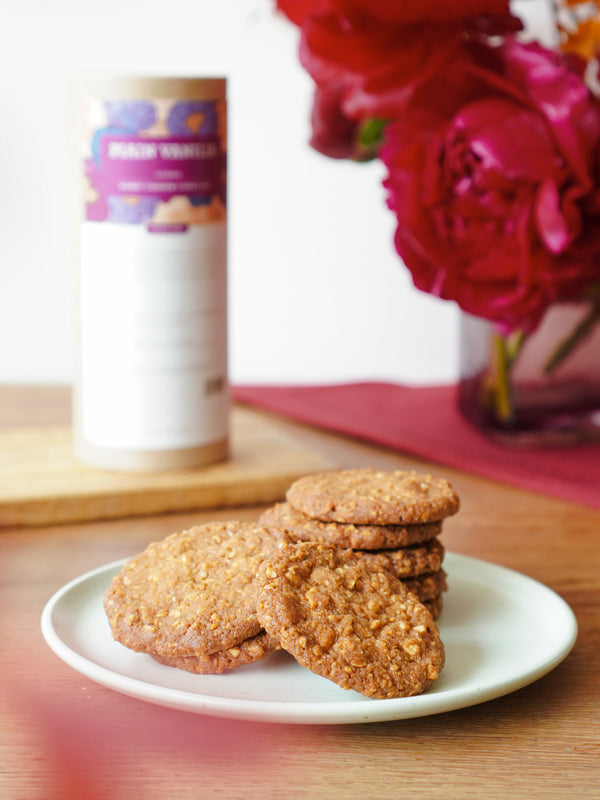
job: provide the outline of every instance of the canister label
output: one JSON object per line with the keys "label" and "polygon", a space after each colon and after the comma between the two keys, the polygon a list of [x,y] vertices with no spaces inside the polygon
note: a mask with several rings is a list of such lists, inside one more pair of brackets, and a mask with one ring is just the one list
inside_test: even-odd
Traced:
{"label": "canister label", "polygon": [[224,100],[175,100],[113,101],[90,98],[84,153],[86,185],[85,200],[85,218],[91,221],[146,225],[153,232],[183,230],[189,225],[199,225],[224,219],[226,215],[226,109]]}

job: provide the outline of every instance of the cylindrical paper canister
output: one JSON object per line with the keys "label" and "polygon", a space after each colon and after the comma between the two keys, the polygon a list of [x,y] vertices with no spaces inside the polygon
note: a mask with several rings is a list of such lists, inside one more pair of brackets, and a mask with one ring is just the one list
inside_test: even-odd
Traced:
{"label": "cylindrical paper canister", "polygon": [[76,367],[73,397],[75,455],[80,461],[108,469],[143,471],[200,466],[224,459],[228,454],[229,400],[227,369],[227,188],[226,79],[217,78],[146,78],[89,75],[76,79],[75,102],[77,116],[76,185]]}

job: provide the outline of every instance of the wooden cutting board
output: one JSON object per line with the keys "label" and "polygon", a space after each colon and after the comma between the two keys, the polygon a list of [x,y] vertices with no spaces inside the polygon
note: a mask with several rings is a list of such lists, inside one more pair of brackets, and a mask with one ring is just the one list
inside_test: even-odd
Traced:
{"label": "wooden cutting board", "polygon": [[26,525],[45,525],[210,508],[271,503],[282,499],[290,483],[302,475],[332,468],[333,464],[321,455],[308,449],[300,442],[251,409],[234,408],[231,421],[231,456],[226,462],[196,469],[148,474],[111,472],[85,466],[76,461],[72,453],[71,431],[69,427],[23,428],[0,432],[0,527]]}

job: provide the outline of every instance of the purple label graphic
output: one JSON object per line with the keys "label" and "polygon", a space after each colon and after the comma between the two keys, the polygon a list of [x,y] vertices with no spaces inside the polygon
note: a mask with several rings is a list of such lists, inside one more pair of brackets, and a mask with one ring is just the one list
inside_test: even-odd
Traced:
{"label": "purple label graphic", "polygon": [[156,101],[116,101],[91,99],[89,113],[89,128],[84,165],[86,183],[85,194],[86,220],[136,225],[144,224],[150,232],[184,232],[189,225],[201,225],[226,219],[226,142],[225,105],[219,101],[182,100]]}
{"label": "purple label graphic", "polygon": [[192,196],[211,196],[218,193],[222,166],[222,161],[218,141],[214,139],[202,140],[179,137],[150,139],[133,136],[122,136],[104,135],[100,144],[99,187],[104,195],[153,196],[165,201],[177,195]]}

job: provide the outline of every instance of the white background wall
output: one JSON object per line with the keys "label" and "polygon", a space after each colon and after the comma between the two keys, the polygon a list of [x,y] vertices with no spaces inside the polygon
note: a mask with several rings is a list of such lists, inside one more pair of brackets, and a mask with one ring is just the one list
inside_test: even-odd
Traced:
{"label": "white background wall", "polygon": [[[230,373],[231,381],[292,383],[362,379],[388,379],[414,383],[453,381],[457,368],[457,312],[453,306],[416,291],[393,248],[393,218],[385,206],[379,164],[357,165],[328,160],[307,147],[312,83],[297,62],[297,29],[275,13],[272,0],[52,0],[0,0],[0,383],[71,382],[72,371],[70,214],[67,81],[72,72],[99,69],[126,73],[227,75],[229,82],[229,231]],[[547,16],[542,0],[522,0],[516,6],[538,22]]]}

